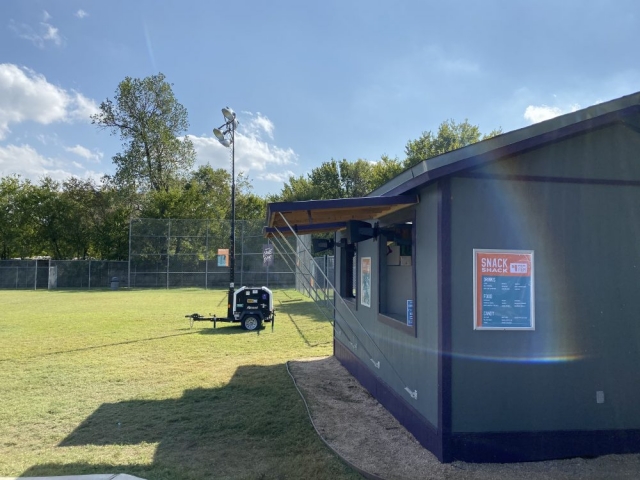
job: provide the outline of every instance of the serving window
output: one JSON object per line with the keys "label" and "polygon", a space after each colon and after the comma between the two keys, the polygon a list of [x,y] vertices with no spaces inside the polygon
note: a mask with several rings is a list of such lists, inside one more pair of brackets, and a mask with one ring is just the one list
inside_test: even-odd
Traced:
{"label": "serving window", "polygon": [[356,301],[357,295],[357,250],[355,244],[350,244],[336,250],[340,253],[340,295],[346,300]]}
{"label": "serving window", "polygon": [[380,228],[379,244],[380,248],[379,283],[379,320],[394,327],[415,334],[415,236],[414,221],[406,221],[386,225]]}

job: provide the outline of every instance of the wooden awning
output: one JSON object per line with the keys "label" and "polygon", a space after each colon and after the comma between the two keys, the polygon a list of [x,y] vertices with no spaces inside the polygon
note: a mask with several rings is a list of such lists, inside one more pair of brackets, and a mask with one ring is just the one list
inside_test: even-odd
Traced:
{"label": "wooden awning", "polygon": [[418,203],[418,195],[399,195],[397,196],[347,198],[328,200],[316,200],[292,202],[279,202],[269,203],[267,207],[267,226],[265,230],[265,236],[270,237],[279,231],[286,235],[292,234],[287,222],[295,232],[302,234],[337,231],[345,227],[348,220],[373,220]]}

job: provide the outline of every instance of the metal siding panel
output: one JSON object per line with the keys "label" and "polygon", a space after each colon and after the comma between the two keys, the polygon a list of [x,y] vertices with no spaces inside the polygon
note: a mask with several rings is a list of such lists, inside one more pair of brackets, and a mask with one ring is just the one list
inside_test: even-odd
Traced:
{"label": "metal siding panel", "polygon": [[[453,274],[452,345],[453,432],[485,432],[629,429],[640,428],[640,411],[636,408],[640,398],[640,331],[637,320],[640,303],[637,287],[640,281],[640,187],[529,182],[477,179],[453,179],[452,270]],[[536,330],[531,332],[497,331],[474,331],[472,327],[472,248],[534,249],[536,274]],[[596,404],[596,391],[605,391],[605,404]]]}
{"label": "metal siding panel", "polygon": [[515,158],[504,159],[474,170],[473,173],[502,175],[515,173],[519,175],[561,178],[633,181],[640,181],[640,162],[637,155],[640,150],[640,134],[627,128],[621,122],[607,127],[521,154]]}

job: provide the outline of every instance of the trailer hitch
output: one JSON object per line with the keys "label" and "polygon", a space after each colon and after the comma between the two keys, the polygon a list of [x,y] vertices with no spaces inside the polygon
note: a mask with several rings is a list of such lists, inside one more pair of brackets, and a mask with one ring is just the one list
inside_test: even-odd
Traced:
{"label": "trailer hitch", "polygon": [[194,313],[189,315],[185,315],[185,318],[190,318],[190,328],[194,328],[193,327],[194,322],[203,321],[212,321],[215,329],[217,326],[217,322],[218,318],[214,315],[210,317],[205,317],[197,313]]}

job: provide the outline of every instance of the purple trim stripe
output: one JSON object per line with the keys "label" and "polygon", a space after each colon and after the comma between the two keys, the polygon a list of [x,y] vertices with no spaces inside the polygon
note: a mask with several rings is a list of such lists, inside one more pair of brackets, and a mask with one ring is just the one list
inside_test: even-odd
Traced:
{"label": "purple trim stripe", "polygon": [[368,367],[344,345],[338,340],[334,338],[334,355],[340,362],[359,382],[375,398],[418,440],[421,445],[431,451],[442,462],[442,454],[436,428],[383,381],[372,373]]}
{"label": "purple trim stripe", "polygon": [[[310,231],[314,232],[327,231],[335,231],[346,227],[346,222],[333,222],[331,223],[296,225],[291,225],[294,231],[299,234],[304,234]],[[263,232],[265,236],[272,235],[281,232],[285,235],[291,234],[289,228],[285,227],[278,228],[276,227],[264,227]]]}
{"label": "purple trim stripe", "polygon": [[369,207],[375,207],[395,205],[410,205],[418,203],[419,200],[417,195],[406,195],[390,196],[371,197],[344,198],[325,200],[314,200],[290,202],[275,202],[267,204],[267,224],[271,225],[276,213],[285,213],[297,211],[309,211],[358,208]]}
{"label": "purple trim stripe", "polygon": [[498,174],[475,172],[459,172],[456,177],[480,179],[503,180],[515,181],[532,182],[558,183],[581,184],[620,186],[640,186],[640,180],[597,179],[569,177],[556,177],[544,176],[522,175]]}
{"label": "purple trim stripe", "polygon": [[442,451],[442,462],[451,462],[453,458],[451,446],[452,416],[452,395],[451,380],[452,370],[450,353],[451,349],[451,215],[451,187],[449,178],[444,178],[438,184],[438,207],[437,220],[438,242],[437,250],[438,272],[438,365],[438,383],[440,387],[438,391],[439,439]]}
{"label": "purple trim stripe", "polygon": [[315,200],[288,202],[274,202],[268,204],[268,212],[272,213],[308,210],[346,208],[367,207],[384,206],[398,204],[414,204],[418,202],[418,197],[415,195],[400,195],[396,196],[346,198],[323,200]]}
{"label": "purple trim stripe", "polygon": [[[640,453],[640,430],[636,429],[629,430],[573,431],[502,432],[464,433],[454,433],[451,438],[452,460],[480,463],[504,463],[547,460],[577,457],[592,457],[611,454]],[[612,478],[616,476],[612,473]]]}

